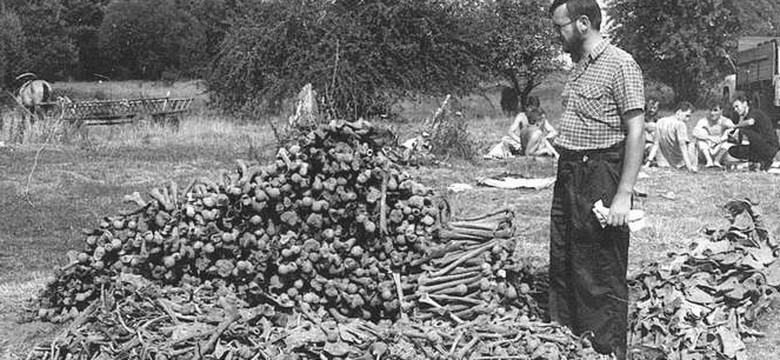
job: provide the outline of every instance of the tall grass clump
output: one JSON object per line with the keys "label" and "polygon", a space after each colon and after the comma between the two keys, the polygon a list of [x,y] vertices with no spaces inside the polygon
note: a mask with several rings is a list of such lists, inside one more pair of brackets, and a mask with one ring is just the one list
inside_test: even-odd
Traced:
{"label": "tall grass clump", "polygon": [[49,143],[52,144],[69,142],[72,134],[72,129],[69,123],[60,119],[56,116],[46,117],[42,120],[30,121],[30,116],[24,113],[19,109],[14,110],[5,110],[0,113],[0,142],[6,144],[29,145]]}
{"label": "tall grass clump", "polygon": [[442,117],[441,121],[433,127],[430,139],[433,154],[443,159],[456,158],[467,160],[473,159],[477,153],[477,146],[475,142],[472,138],[468,129],[468,124],[464,116],[459,112],[452,113],[448,111]]}

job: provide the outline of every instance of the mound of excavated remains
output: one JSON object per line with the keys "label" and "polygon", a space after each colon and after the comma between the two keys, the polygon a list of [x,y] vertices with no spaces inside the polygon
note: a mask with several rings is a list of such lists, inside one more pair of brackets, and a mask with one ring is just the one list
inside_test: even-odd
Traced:
{"label": "mound of excavated remains", "polygon": [[538,322],[538,307],[532,297],[535,274],[514,257],[513,214],[505,209],[469,219],[451,219],[448,204],[423,185],[414,181],[386,156],[382,134],[365,121],[321,124],[295,142],[280,149],[271,165],[259,166],[237,161],[237,169],[216,179],[198,179],[182,192],[173,184],[150,191],[148,199],[136,194],[126,198],[136,209],[102,219],[98,229],[85,231],[84,249],[69,254],[72,261],[58,272],[41,297],[39,317],[55,321],[74,320],[62,336],[31,354],[31,358],[234,358],[256,359],[297,358],[460,358],[492,355],[534,359],[587,358],[593,354],[589,347],[562,328]]}
{"label": "mound of excavated remains", "polygon": [[758,209],[748,200],[734,200],[724,205],[731,225],[728,229],[707,230],[708,237],[693,242],[687,253],[671,253],[666,261],[649,265],[631,280],[631,295],[629,342],[634,346],[634,359],[745,359],[745,340],[763,335],[750,327],[772,303],[780,304],[780,263],[777,244],[771,241]]}

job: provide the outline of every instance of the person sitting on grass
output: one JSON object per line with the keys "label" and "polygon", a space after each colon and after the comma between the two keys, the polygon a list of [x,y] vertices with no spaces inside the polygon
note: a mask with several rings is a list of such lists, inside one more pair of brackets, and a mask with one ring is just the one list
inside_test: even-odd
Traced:
{"label": "person sitting on grass", "polygon": [[[728,149],[728,154],[732,158],[751,162],[758,165],[758,170],[767,171],[772,164],[775,156],[780,148],[777,135],[769,118],[760,110],[756,108],[752,108],[744,94],[739,93],[734,97],[733,108],[739,119],[738,123],[730,130],[726,133],[737,139],[736,144]],[[746,140],[747,144],[742,140]]]}
{"label": "person sitting on grass", "polygon": [[693,108],[690,102],[684,101],[678,105],[676,112],[673,115],[659,119],[656,126],[653,146],[647,159],[645,164],[646,168],[655,158],[659,149],[663,156],[672,167],[680,169],[684,167],[693,173],[697,171],[692,161],[689,146],[690,140],[687,131],[687,123],[690,119]]}
{"label": "person sitting on grass", "polygon": [[521,134],[522,129],[528,125],[527,112],[540,108],[540,103],[539,98],[531,95],[523,106],[524,110],[516,115],[506,134],[498,144],[494,145],[484,157],[487,158],[499,159],[508,158],[523,153],[523,148]]}
{"label": "person sitting on grass", "polygon": [[731,129],[735,126],[731,119],[724,117],[721,106],[717,103],[713,103],[707,116],[699,120],[692,131],[692,136],[696,144],[697,158],[702,155],[706,162],[706,167],[723,167],[721,162],[724,155],[733,144],[726,141],[728,137],[727,131]]}
{"label": "person sitting on grass", "polygon": [[559,155],[550,142],[558,133],[556,129],[550,124],[546,117],[546,113],[541,109],[535,109],[527,113],[527,123],[520,132],[520,136],[523,153],[527,156],[552,156],[557,159]]}
{"label": "person sitting on grass", "polygon": [[644,158],[647,158],[654,142],[654,136],[659,107],[659,101],[653,98],[648,98],[645,104],[645,135]]}

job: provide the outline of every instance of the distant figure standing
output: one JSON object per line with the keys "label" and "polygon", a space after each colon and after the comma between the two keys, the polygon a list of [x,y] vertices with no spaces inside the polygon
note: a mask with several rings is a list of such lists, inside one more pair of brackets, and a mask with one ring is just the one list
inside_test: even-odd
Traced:
{"label": "distant figure standing", "polygon": [[684,167],[693,173],[697,171],[692,160],[689,146],[690,142],[690,138],[688,135],[687,123],[690,119],[694,107],[688,101],[683,101],[678,106],[676,111],[673,115],[659,119],[656,124],[655,139],[653,146],[646,161],[646,165],[653,161],[659,149],[671,167],[678,168]]}
{"label": "distant figure standing", "polygon": [[737,159],[750,161],[758,164],[759,170],[766,171],[772,164],[775,156],[780,148],[777,135],[771,122],[767,116],[759,109],[751,108],[749,102],[744,94],[739,93],[734,97],[733,108],[737,116],[739,116],[739,121],[731,131],[738,130],[739,134],[738,138],[746,138],[749,144],[744,144],[740,141],[737,145],[733,146],[728,150],[728,154],[732,157]]}
{"label": "distant figure standing", "polygon": [[721,106],[717,103],[713,103],[707,116],[699,120],[692,131],[692,135],[696,145],[697,155],[696,162],[699,155],[703,156],[706,162],[706,167],[722,167],[722,158],[733,144],[727,142],[727,131],[731,129],[735,126],[731,119],[724,117]]}
{"label": "distant figure standing", "polygon": [[[569,74],[562,96],[564,110],[557,127],[559,134],[553,141],[560,154],[551,205],[549,311],[551,320],[568,327],[577,335],[590,340],[595,350],[603,354],[613,354],[617,360],[625,360],[627,355],[628,305],[627,265],[630,233],[627,223],[636,181],[642,161],[644,137],[644,82],[641,69],[630,54],[610,44],[601,34],[601,9],[596,0],[555,0],[550,8],[555,34],[575,63]],[[593,210],[599,200],[609,209],[605,226],[601,225]]]}

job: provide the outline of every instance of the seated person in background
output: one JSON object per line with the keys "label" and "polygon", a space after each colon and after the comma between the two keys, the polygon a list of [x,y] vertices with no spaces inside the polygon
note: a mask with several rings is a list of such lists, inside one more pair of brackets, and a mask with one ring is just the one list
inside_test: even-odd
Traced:
{"label": "seated person in background", "polygon": [[658,113],[660,104],[657,99],[651,97],[647,99],[646,104],[646,109],[645,114],[646,112],[645,121],[647,123],[655,123],[658,119]]}
{"label": "seated person in background", "polygon": [[676,111],[673,115],[659,119],[656,124],[656,130],[654,138],[654,144],[646,161],[645,166],[649,166],[650,162],[654,160],[659,149],[664,157],[670,165],[678,169],[684,167],[690,171],[696,172],[689,150],[689,137],[687,131],[687,125],[694,107],[688,101],[683,101],[678,106]]}
{"label": "seated person in background", "polygon": [[772,123],[766,115],[759,109],[751,108],[749,102],[744,94],[736,94],[733,103],[733,108],[739,119],[738,123],[727,133],[732,134],[735,130],[739,131],[738,139],[747,139],[748,144],[744,144],[741,140],[735,145],[728,149],[728,153],[732,158],[753,162],[758,164],[759,170],[766,171],[772,165],[774,157],[780,148],[777,135],[775,131]]}
{"label": "seated person in background", "polygon": [[645,111],[645,150],[644,154],[646,158],[654,142],[654,134],[656,127],[656,123],[658,114],[659,106],[659,101],[653,98],[649,98],[646,102]]}
{"label": "seated person in background", "polygon": [[521,137],[520,139],[521,130],[528,125],[527,113],[540,107],[539,98],[531,95],[523,106],[524,110],[516,115],[508,130],[507,135],[502,138],[500,142],[491,148],[485,158],[507,158],[523,152],[523,147]]}
{"label": "seated person in background", "polygon": [[501,140],[504,142],[513,150],[513,153],[521,153],[523,150],[521,135],[522,130],[529,125],[528,114],[529,112],[537,110],[540,108],[540,103],[538,97],[529,96],[522,112],[518,113],[508,131],[507,135]]}
{"label": "seated person in background", "polygon": [[728,150],[733,144],[726,142],[728,136],[727,131],[734,128],[734,124],[730,119],[723,116],[722,109],[720,105],[716,103],[710,106],[710,110],[707,116],[699,120],[692,131],[692,136],[696,144],[697,156],[702,155],[706,162],[706,167],[722,167],[721,160]]}
{"label": "seated person in background", "polygon": [[558,159],[559,154],[549,141],[559,134],[556,129],[547,121],[546,114],[543,109],[534,109],[526,113],[527,119],[527,123],[520,132],[520,136],[523,153],[527,156],[553,156]]}

